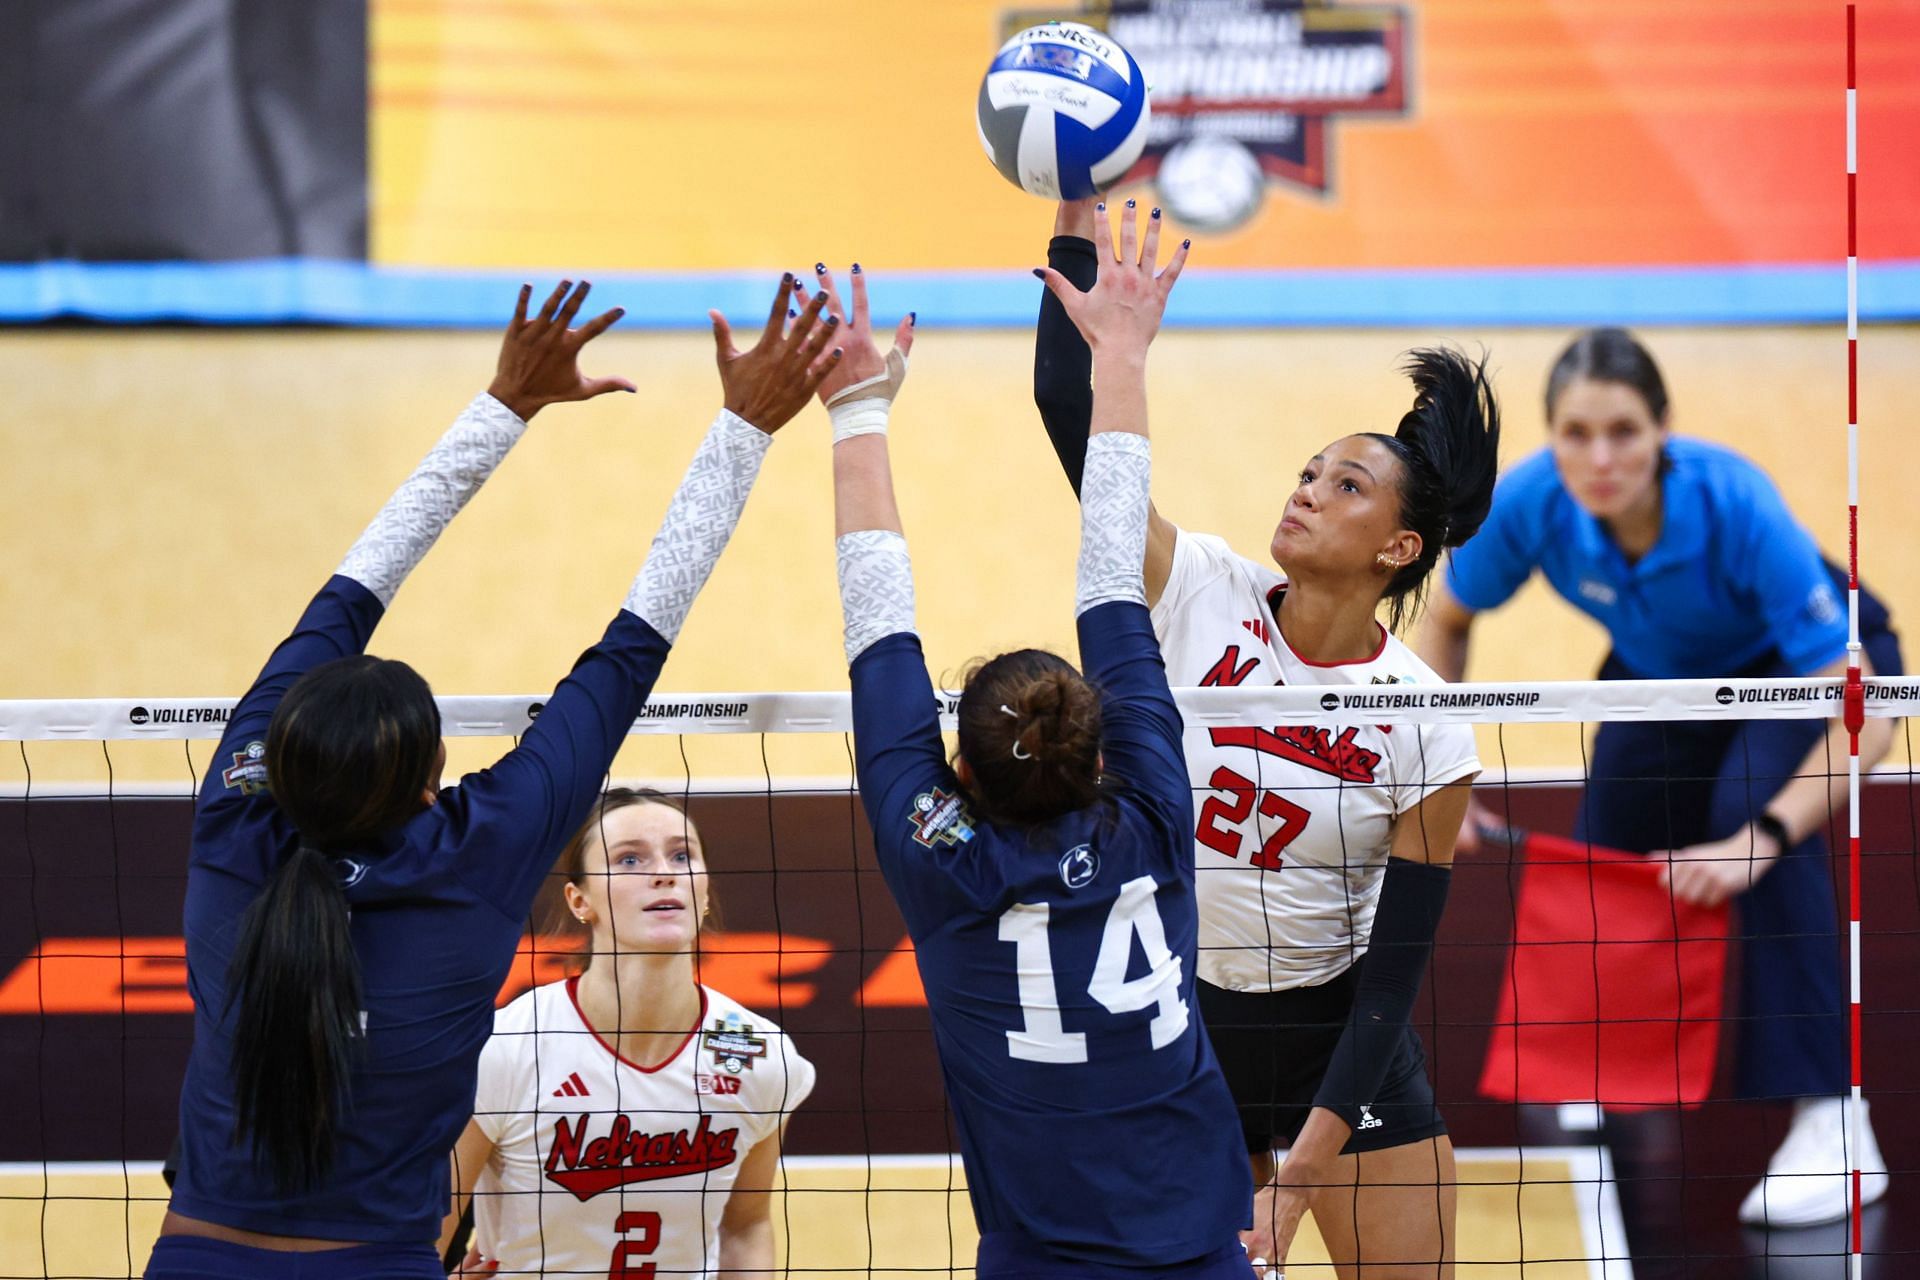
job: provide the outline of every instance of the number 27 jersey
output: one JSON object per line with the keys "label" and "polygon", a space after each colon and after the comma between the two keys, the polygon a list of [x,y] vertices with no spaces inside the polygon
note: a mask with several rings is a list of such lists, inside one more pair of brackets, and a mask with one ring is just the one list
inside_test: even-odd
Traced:
{"label": "number 27 jersey", "polygon": [[[1354,964],[1366,951],[1395,821],[1440,787],[1481,771],[1469,725],[1247,725],[1188,727],[1183,746],[1194,795],[1196,880],[1200,914],[1198,977],[1228,990],[1265,991],[1324,984]],[[1368,659],[1336,665],[1314,664],[1294,653],[1280,633],[1275,612],[1287,582],[1276,570],[1236,554],[1219,538],[1180,530],[1169,580],[1151,614],[1173,686],[1441,684],[1438,675],[1382,627],[1379,649]]]}

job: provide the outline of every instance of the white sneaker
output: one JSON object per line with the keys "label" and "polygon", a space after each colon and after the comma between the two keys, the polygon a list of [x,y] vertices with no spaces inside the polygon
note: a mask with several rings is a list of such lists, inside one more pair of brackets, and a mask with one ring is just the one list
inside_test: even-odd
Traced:
{"label": "white sneaker", "polygon": [[[1798,1099],[1789,1133],[1770,1159],[1766,1176],[1752,1188],[1739,1209],[1741,1223],[1773,1229],[1805,1227],[1842,1220],[1850,1211],[1849,1163],[1843,1097]],[[1867,1104],[1863,1102],[1859,1125],[1861,1142],[1857,1162],[1861,1172],[1861,1201],[1863,1206],[1884,1197],[1889,1185],[1884,1159],[1870,1125]]]}

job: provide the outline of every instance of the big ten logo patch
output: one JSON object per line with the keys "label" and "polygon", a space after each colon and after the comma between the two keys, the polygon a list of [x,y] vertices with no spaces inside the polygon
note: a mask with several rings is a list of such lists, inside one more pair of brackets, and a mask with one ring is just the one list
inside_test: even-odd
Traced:
{"label": "big ten logo patch", "polygon": [[699,1072],[696,1076],[696,1092],[701,1095],[720,1096],[733,1096],[741,1093],[742,1079],[734,1075],[712,1075]]}
{"label": "big ten logo patch", "polygon": [[1220,232],[1240,226],[1258,214],[1270,182],[1283,183],[1316,197],[1331,192],[1331,129],[1339,116],[1405,116],[1408,109],[1409,20],[1406,5],[1312,0],[1100,0],[1076,8],[1025,7],[1003,13],[1001,39],[1048,19],[1079,21],[1103,29],[1138,60],[1151,91],[1151,115],[1144,154],[1120,183],[1154,181],[1160,202],[1175,217],[1197,230]]}

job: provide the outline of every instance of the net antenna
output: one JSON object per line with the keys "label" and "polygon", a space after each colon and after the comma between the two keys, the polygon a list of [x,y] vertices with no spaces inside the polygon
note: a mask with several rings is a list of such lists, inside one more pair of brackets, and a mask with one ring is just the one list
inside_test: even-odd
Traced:
{"label": "net antenna", "polygon": [[1865,694],[1861,666],[1858,512],[1859,498],[1857,154],[1856,5],[1846,5],[1846,150],[1848,422],[1847,433],[1848,552],[1848,627],[1847,666],[1843,699],[1843,722],[1848,732],[1849,961],[1850,975],[1850,1092],[1845,1115],[1850,1191],[1849,1271],[1853,1280],[1861,1279],[1863,1262],[1862,1176],[1860,1167],[1862,1100],[1861,905],[1861,813],[1860,739],[1865,717]]}

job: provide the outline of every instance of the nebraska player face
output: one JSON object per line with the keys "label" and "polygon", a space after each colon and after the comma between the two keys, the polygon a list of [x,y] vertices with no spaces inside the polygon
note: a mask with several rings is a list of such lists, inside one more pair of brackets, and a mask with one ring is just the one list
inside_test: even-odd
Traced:
{"label": "nebraska player face", "polygon": [[1400,525],[1402,465],[1383,444],[1362,436],[1348,436],[1330,445],[1306,464],[1270,545],[1273,558],[1290,577],[1372,576],[1382,554],[1401,564],[1418,557],[1420,538]]}
{"label": "nebraska player face", "polygon": [[1619,519],[1657,502],[1659,464],[1667,433],[1665,423],[1656,420],[1640,391],[1628,383],[1581,378],[1569,383],[1551,406],[1549,434],[1556,467],[1571,496],[1591,515],[1602,520]]}
{"label": "nebraska player face", "polygon": [[663,804],[630,804],[607,812],[583,852],[581,880],[565,887],[569,909],[592,929],[594,952],[649,952],[690,953],[706,914],[708,895],[707,873],[698,832],[688,817]]}

